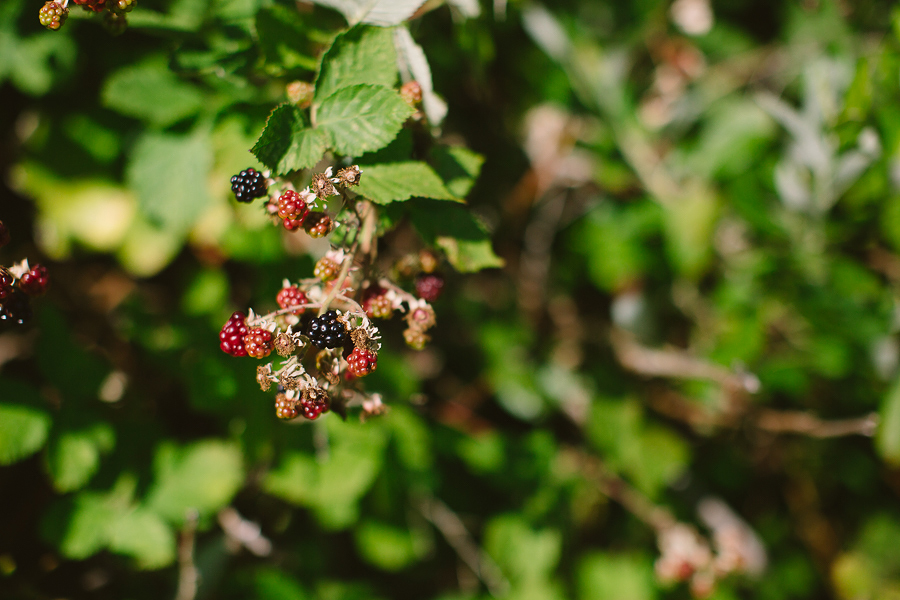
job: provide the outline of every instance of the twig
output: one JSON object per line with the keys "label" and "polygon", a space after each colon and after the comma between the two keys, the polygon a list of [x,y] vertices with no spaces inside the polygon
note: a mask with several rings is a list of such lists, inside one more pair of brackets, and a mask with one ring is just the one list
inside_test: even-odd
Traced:
{"label": "twig", "polygon": [[196,510],[191,510],[186,517],[184,527],[179,537],[178,550],[179,576],[175,600],[194,600],[198,589],[199,579],[199,572],[193,559],[196,529],[199,516]]}
{"label": "twig", "polygon": [[509,584],[499,568],[487,554],[482,551],[474,541],[459,516],[437,498],[427,497],[417,502],[417,508],[424,518],[434,525],[441,533],[460,558],[484,584],[492,596],[497,597],[505,595],[509,588]]}
{"label": "twig", "polygon": [[319,311],[320,315],[324,314],[327,310],[330,304],[339,294],[341,288],[349,273],[351,266],[355,259],[355,254],[359,244],[355,241],[342,264],[342,266],[337,278],[334,281],[333,287],[328,293],[322,302]]}
{"label": "twig", "polygon": [[260,526],[256,523],[243,518],[234,508],[229,506],[219,511],[218,516],[218,521],[226,535],[229,542],[236,546],[243,546],[254,555],[261,557],[269,556],[272,551],[272,544],[269,539],[262,535]]}
{"label": "twig", "polygon": [[759,428],[772,433],[795,433],[817,438],[827,438],[851,435],[859,435],[870,437],[875,434],[879,420],[878,413],[871,413],[861,417],[836,420],[824,420],[811,413],[802,411],[782,411],[765,409],[761,411],[756,418],[756,424]]}
{"label": "twig", "polygon": [[647,376],[667,377],[681,379],[697,379],[713,381],[730,390],[743,390],[753,394],[759,390],[759,381],[755,374],[736,372],[714,364],[700,360],[683,351],[673,349],[657,350],[641,346],[622,330],[614,329],[610,335],[612,346],[622,366],[634,372]]}
{"label": "twig", "polygon": [[678,521],[668,509],[657,505],[607,468],[600,459],[574,448],[568,448],[567,453],[575,462],[581,473],[596,483],[603,494],[621,505],[639,519],[659,533],[675,525]]}

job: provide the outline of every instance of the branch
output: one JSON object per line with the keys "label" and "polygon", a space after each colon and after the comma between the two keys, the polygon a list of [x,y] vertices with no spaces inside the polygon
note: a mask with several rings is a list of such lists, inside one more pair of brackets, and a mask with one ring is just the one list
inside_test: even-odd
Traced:
{"label": "branch", "polygon": [[180,534],[178,545],[178,556],[179,570],[178,585],[175,600],[194,600],[197,593],[199,581],[199,572],[193,559],[196,529],[199,516],[195,510],[190,510],[186,518],[184,528]]}
{"label": "branch", "polygon": [[253,554],[260,557],[269,556],[272,551],[272,544],[269,539],[262,535],[260,526],[256,523],[245,519],[232,507],[226,507],[218,512],[218,521],[226,535],[228,540],[237,550],[237,546],[242,545]]}
{"label": "branch", "polygon": [[487,554],[482,551],[474,541],[459,516],[440,500],[430,496],[417,502],[417,508],[424,518],[434,525],[441,533],[460,558],[484,584],[492,596],[497,597],[505,595],[509,588],[509,584],[499,568]]}

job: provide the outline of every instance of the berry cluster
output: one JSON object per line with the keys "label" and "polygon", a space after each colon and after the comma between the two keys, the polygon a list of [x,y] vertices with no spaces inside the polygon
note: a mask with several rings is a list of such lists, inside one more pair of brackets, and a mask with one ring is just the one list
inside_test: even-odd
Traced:
{"label": "berry cluster", "polygon": [[[23,325],[31,319],[32,311],[30,299],[45,294],[49,287],[50,282],[47,269],[38,263],[30,267],[27,259],[8,267],[0,266],[0,332],[10,327]],[[0,220],[0,247],[7,245],[11,240],[9,231],[4,223]]]}
{"label": "berry cluster", "polygon": [[[137,4],[137,0],[71,0],[75,4],[80,6],[88,12],[99,13],[104,13],[103,25],[112,35],[117,35],[123,32],[127,27],[127,21],[126,14],[132,11]],[[68,16],[69,10],[68,6],[69,0],[50,0],[43,5],[39,12],[39,22],[45,27],[52,30],[58,30],[65,22]]]}
{"label": "berry cluster", "polygon": [[[377,218],[375,207],[347,189],[360,183],[360,167],[348,166],[333,173],[332,167],[311,176],[310,184],[299,192],[290,182],[248,169],[232,177],[232,187],[239,202],[268,195],[262,207],[272,219],[290,231],[303,227],[312,238],[325,237],[340,224],[345,242],[321,255],[313,269],[313,277],[295,282],[286,279],[274,299],[279,308],[269,314],[234,312],[220,331],[220,347],[226,354],[264,359],[276,352],[281,364],[269,363],[257,366],[256,380],[264,392],[276,386],[275,409],[277,418],[289,420],[302,416],[310,421],[331,410],[345,416],[349,406],[361,406],[365,417],[383,413],[386,408],[377,394],[365,394],[359,380],[377,369],[380,332],[371,319],[389,319],[397,312],[405,313],[406,328],[403,335],[408,345],[421,350],[430,338],[426,332],[435,324],[435,312],[429,303],[438,298],[445,282],[437,272],[438,257],[427,251],[401,258],[393,268],[385,265],[398,278],[408,282],[414,292],[408,291],[376,272]],[[323,209],[311,210],[334,194],[342,197],[341,222],[337,224]]]}

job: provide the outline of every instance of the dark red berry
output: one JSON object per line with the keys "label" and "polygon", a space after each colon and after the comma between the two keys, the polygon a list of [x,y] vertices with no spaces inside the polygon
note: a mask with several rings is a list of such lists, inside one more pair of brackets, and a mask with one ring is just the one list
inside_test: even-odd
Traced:
{"label": "dark red berry", "polygon": [[266,196],[268,192],[266,182],[264,176],[259,172],[252,168],[247,168],[231,178],[232,190],[236,198],[240,202],[249,203],[254,199]]}
{"label": "dark red berry", "polygon": [[332,224],[331,218],[327,214],[319,212],[310,212],[304,223],[304,227],[309,235],[314,238],[320,238],[330,233]]}
{"label": "dark red berry", "polygon": [[68,9],[64,7],[60,2],[50,1],[45,3],[39,12],[39,22],[45,27],[52,30],[58,30],[64,23],[68,15]]}
{"label": "dark red berry", "polygon": [[[288,286],[279,291],[276,299],[279,306],[283,309],[307,303],[307,297],[305,293],[296,286]],[[292,314],[299,315],[303,313],[305,309],[304,308],[300,308],[293,311]]]}
{"label": "dark red berry", "polygon": [[247,355],[244,339],[249,330],[245,322],[246,316],[241,312],[234,312],[220,332],[220,347],[222,351],[233,356],[242,357]]}
{"label": "dark red berry", "polygon": [[257,358],[263,358],[269,355],[274,348],[274,337],[271,331],[260,328],[251,328],[244,338],[244,343],[247,354],[252,357]]}
{"label": "dark red berry", "polygon": [[276,415],[278,418],[287,420],[295,418],[300,414],[300,402],[296,399],[288,398],[286,394],[282,393],[278,393],[276,396],[275,403]]}
{"label": "dark red berry", "polygon": [[441,275],[434,273],[420,274],[416,279],[415,286],[417,295],[428,302],[433,302],[439,298],[445,281]]}
{"label": "dark red berry", "polygon": [[0,220],[0,247],[4,246],[10,242],[11,238],[9,231],[5,224]]}
{"label": "dark red berry", "polygon": [[355,348],[347,358],[348,367],[350,371],[354,376],[359,377],[365,376],[375,370],[377,366],[377,354],[373,351],[360,348]]}
{"label": "dark red berry", "polygon": [[286,190],[278,199],[278,216],[283,219],[302,222],[306,217],[309,212],[308,205],[296,191],[292,190]]}
{"label": "dark red berry", "polygon": [[313,319],[309,324],[306,333],[312,343],[319,348],[334,348],[342,346],[348,341],[348,335],[346,327],[344,323],[337,320],[338,314],[333,310]]}
{"label": "dark red berry", "polygon": [[0,301],[2,301],[13,293],[13,286],[15,279],[11,273],[4,268],[0,266]]}
{"label": "dark red berry", "polygon": [[19,288],[29,296],[39,296],[44,294],[47,290],[49,286],[49,277],[46,268],[40,264],[36,264],[26,273],[22,275],[19,281]]}

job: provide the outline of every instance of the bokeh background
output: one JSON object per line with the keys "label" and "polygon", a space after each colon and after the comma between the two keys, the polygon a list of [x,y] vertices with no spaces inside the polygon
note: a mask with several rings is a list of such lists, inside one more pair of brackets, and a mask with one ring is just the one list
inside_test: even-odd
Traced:
{"label": "bokeh background", "polygon": [[[0,335],[0,598],[483,599],[837,598],[847,600],[900,598],[900,345],[900,10],[875,0],[481,1],[428,2],[408,25],[431,63],[435,89],[450,107],[439,136],[485,156],[468,204],[488,228],[504,267],[448,277],[432,344],[419,353],[404,347],[400,324],[387,325],[378,369],[366,384],[383,395],[391,411],[364,423],[334,415],[295,427],[276,420],[270,395],[257,389],[254,364],[220,352],[216,333],[234,309],[272,308],[283,278],[309,277],[317,251],[232,199],[229,176],[256,163],[248,152],[289,81],[313,81],[318,56],[346,21],[332,8],[277,0],[141,0],[124,35],[112,37],[81,9],[56,33],[39,27],[36,0],[4,0],[0,6],[0,216],[14,238],[0,253],[4,266],[26,257],[49,267],[53,289],[36,304],[33,324]],[[412,233],[401,228],[381,243],[406,248]]]}

